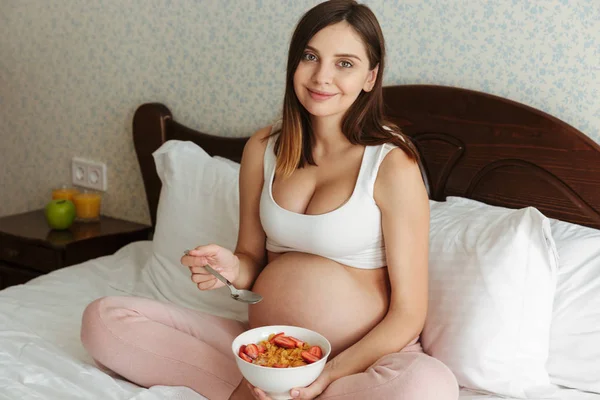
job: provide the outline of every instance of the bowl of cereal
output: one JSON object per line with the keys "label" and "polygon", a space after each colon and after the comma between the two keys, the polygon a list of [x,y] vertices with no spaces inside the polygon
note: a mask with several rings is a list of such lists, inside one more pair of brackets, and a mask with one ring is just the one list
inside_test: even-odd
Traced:
{"label": "bowl of cereal", "polygon": [[324,368],[331,351],[331,345],[325,337],[318,333],[309,329],[294,326],[282,325],[272,325],[252,329],[242,333],[235,338],[232,343],[232,348],[239,370],[248,382],[266,392],[268,396],[274,400],[291,399],[290,392],[292,388],[308,386],[318,378]]}

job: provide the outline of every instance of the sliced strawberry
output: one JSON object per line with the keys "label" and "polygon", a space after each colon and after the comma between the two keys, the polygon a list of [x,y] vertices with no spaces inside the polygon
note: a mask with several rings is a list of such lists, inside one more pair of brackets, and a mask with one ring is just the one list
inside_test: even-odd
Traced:
{"label": "sliced strawberry", "polygon": [[257,345],[253,344],[248,344],[250,345],[247,345],[244,352],[252,359],[256,359],[257,358],[259,353]]}
{"label": "sliced strawberry", "polygon": [[275,344],[281,347],[290,349],[296,347],[296,342],[295,342],[291,339],[288,337],[283,336],[279,336],[274,339],[274,344]]}
{"label": "sliced strawberry", "polygon": [[275,335],[270,339],[269,338],[269,342],[273,343],[275,338],[279,337],[284,335],[284,332],[281,332]]}
{"label": "sliced strawberry", "polygon": [[307,351],[320,359],[323,355],[322,350],[319,346],[313,346]]}
{"label": "sliced strawberry", "polygon": [[298,339],[291,336],[288,336],[288,338],[294,341],[296,345],[296,347],[301,348],[304,344],[304,342]]}
{"label": "sliced strawberry", "polygon": [[282,364],[274,364],[273,367],[276,368],[286,368],[289,366]]}
{"label": "sliced strawberry", "polygon": [[261,354],[265,353],[266,349],[262,344],[258,344],[257,346],[258,350],[258,353]]}
{"label": "sliced strawberry", "polygon": [[240,358],[241,358],[245,361],[250,362],[248,363],[252,363],[252,359],[249,356],[242,352],[239,353]]}
{"label": "sliced strawberry", "polygon": [[239,357],[248,362],[252,363],[252,359],[245,354],[246,345],[241,345],[238,353]]}
{"label": "sliced strawberry", "polygon": [[307,351],[302,351],[301,353],[301,357],[308,363],[310,364],[315,362],[319,360],[319,358],[312,354]]}

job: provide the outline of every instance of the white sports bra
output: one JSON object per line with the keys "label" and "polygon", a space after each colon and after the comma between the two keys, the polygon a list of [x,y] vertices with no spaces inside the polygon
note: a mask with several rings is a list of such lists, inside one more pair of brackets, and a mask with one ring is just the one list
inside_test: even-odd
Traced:
{"label": "white sports bra", "polygon": [[389,143],[375,146],[366,146],[360,168],[355,188],[350,198],[343,205],[332,211],[323,214],[309,215],[293,212],[279,206],[273,198],[272,189],[276,166],[276,158],[274,147],[278,135],[269,137],[264,156],[264,182],[260,202],[260,220],[267,237],[266,250],[277,253],[296,251],[322,256],[348,266],[363,269],[373,269],[386,266],[385,246],[381,226],[381,213],[373,197],[373,188],[381,161],[395,146]]}

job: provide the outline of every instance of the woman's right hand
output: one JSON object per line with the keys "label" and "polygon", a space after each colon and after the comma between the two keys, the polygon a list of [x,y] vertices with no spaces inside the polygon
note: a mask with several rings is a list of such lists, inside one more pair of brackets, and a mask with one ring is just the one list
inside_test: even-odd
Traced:
{"label": "woman's right hand", "polygon": [[191,279],[197,286],[201,290],[209,290],[221,287],[225,285],[203,267],[208,264],[231,282],[237,279],[239,275],[239,258],[229,250],[214,244],[209,245],[199,246],[189,252],[181,258],[181,264],[189,267],[191,274]]}

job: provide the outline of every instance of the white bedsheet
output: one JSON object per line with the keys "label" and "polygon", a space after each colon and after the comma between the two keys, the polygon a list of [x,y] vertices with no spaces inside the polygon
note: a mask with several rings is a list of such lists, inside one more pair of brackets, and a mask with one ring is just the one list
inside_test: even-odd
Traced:
{"label": "white bedsheet", "polygon": [[[0,292],[0,400],[30,399],[59,400],[83,399],[120,400],[128,399],[143,400],[173,399],[178,400],[201,400],[206,399],[189,388],[158,386],[146,389],[105,373],[95,367],[92,360],[83,347],[79,338],[81,315],[86,305],[97,298],[108,295],[138,295],[153,297],[154,290],[142,277],[141,270],[151,252],[151,241],[129,244],[114,255],[100,258],[75,266],[56,271],[19,286],[11,287]],[[556,394],[552,399],[571,400],[600,400],[600,396],[566,389]],[[462,390],[460,400],[491,400],[500,398]]]}

